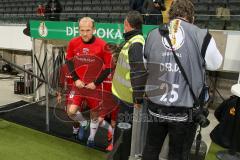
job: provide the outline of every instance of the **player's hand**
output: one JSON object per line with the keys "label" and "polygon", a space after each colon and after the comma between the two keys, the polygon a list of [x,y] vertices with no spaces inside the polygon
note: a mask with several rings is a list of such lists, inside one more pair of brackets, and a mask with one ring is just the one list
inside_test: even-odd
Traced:
{"label": "player's hand", "polygon": [[85,86],[85,88],[93,90],[96,89],[96,84],[95,86],[94,82],[92,82],[90,83]]}
{"label": "player's hand", "polygon": [[84,82],[80,80],[77,80],[73,83],[75,83],[75,86],[79,88],[79,89],[84,87],[85,85],[85,83]]}
{"label": "player's hand", "polygon": [[142,105],[140,104],[138,104],[134,103],[134,108],[139,109],[141,109]]}
{"label": "player's hand", "polygon": [[62,97],[60,92],[57,92],[56,95],[57,95],[56,99],[58,104],[61,103]]}

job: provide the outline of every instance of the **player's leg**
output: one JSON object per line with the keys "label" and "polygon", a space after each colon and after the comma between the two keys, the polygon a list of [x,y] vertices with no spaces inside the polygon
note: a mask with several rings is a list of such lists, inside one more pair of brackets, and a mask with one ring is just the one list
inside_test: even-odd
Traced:
{"label": "player's leg", "polygon": [[80,123],[75,121],[73,121],[72,124],[73,128],[73,132],[72,132],[75,139],[78,139],[78,134],[80,126]]}
{"label": "player's leg", "polygon": [[[113,133],[113,129],[111,125],[105,120],[104,119],[103,115],[102,117],[101,115],[98,119],[99,123],[99,127],[101,127],[107,130],[108,132],[107,131],[107,136],[108,142],[110,142],[111,144]],[[110,150],[112,150],[108,148],[110,147],[108,147],[105,149],[109,151]]]}
{"label": "player's leg", "polygon": [[112,138],[112,132],[113,130],[111,125],[105,120],[103,119],[105,118],[100,117],[99,119],[98,117],[100,124],[99,122],[99,126],[107,130],[108,132],[108,140],[109,142]]}
{"label": "player's leg", "polygon": [[90,134],[88,138],[87,145],[87,146],[92,147],[96,146],[95,145],[94,141],[96,133],[98,129],[99,125],[98,116],[97,117],[98,113],[94,112],[91,112],[91,116],[90,127]]}
{"label": "player's leg", "polygon": [[[79,126],[80,126],[79,122],[75,121],[72,122],[73,129],[72,133],[75,139],[76,138],[77,139],[78,132],[79,130]],[[67,95],[66,93],[66,99],[64,107],[66,113],[68,113],[67,107],[68,108],[69,107],[68,104],[70,105],[70,103],[68,103],[68,97],[70,96],[69,92]],[[61,103],[61,96],[60,92],[58,93],[57,94],[57,99],[58,103]]]}
{"label": "player's leg", "polygon": [[[80,140],[80,141],[84,139],[84,137],[85,133],[89,126],[89,120],[85,120],[80,122],[80,126],[78,134],[78,140]],[[82,113],[87,106],[87,104],[85,98],[83,98],[81,102],[82,102],[81,105],[81,107],[80,107],[78,112]]]}
{"label": "player's leg", "polygon": [[[81,112],[79,110],[81,106],[82,102],[82,98],[78,95],[74,95],[74,91],[71,91],[68,96],[67,99],[67,113],[70,119],[71,119],[76,123],[80,123],[82,127],[83,126],[87,125],[87,121],[86,120],[83,116]],[[73,133],[77,132],[79,129],[79,127],[75,126],[73,126]],[[82,135],[78,137],[80,140],[83,139],[83,132]]]}
{"label": "player's leg", "polygon": [[99,107],[100,101],[95,99],[89,98],[87,100],[89,108],[90,108],[90,120],[91,118],[90,125],[90,134],[88,138],[87,145],[90,147],[94,147],[95,143],[94,144],[94,139],[99,126],[99,122],[98,120],[99,114],[97,109],[95,108]]}
{"label": "player's leg", "polygon": [[110,142],[109,145],[106,149],[107,151],[111,151],[113,148],[114,137],[114,133],[116,125],[117,116],[118,112],[118,108],[116,108],[112,111],[111,116],[111,128],[112,126],[111,140],[109,134],[108,137]]}
{"label": "player's leg", "polygon": [[74,135],[76,139],[79,131],[79,126],[78,124],[83,121],[85,120],[81,113],[78,112],[79,106],[74,104],[68,104],[67,107],[67,113],[69,117],[69,118],[73,120],[73,137]]}
{"label": "player's leg", "polygon": [[75,122],[80,122],[85,121],[85,119],[82,115],[81,112],[78,111],[79,107],[78,105],[74,104],[70,104],[68,105],[67,106],[67,113],[69,117],[70,118]]}

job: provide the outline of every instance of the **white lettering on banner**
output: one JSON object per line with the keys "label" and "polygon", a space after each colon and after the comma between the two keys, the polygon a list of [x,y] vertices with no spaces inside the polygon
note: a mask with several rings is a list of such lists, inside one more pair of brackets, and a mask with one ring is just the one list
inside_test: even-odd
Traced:
{"label": "white lettering on banner", "polygon": [[106,35],[106,33],[104,29],[103,28],[99,28],[98,30],[97,28],[97,36],[101,38],[104,38]]}
{"label": "white lettering on banner", "polygon": [[112,30],[107,29],[107,38],[111,37],[111,39],[115,39],[114,38],[112,34],[112,32],[115,30],[111,29]]}
{"label": "white lettering on banner", "polygon": [[115,36],[115,39],[123,39],[122,34],[120,30],[121,29],[118,29]]}
{"label": "white lettering on banner", "polygon": [[66,27],[66,36],[71,36],[73,33],[73,31],[71,27]]}
{"label": "white lettering on banner", "polygon": [[79,35],[78,27],[72,27],[74,28],[70,27],[66,27],[66,36],[74,36],[75,37],[78,33]]}
{"label": "white lettering on banner", "polygon": [[[116,29],[104,28],[98,28],[96,32],[96,35],[100,38],[115,39],[113,40],[118,39],[123,39],[122,34],[120,29],[114,30]],[[79,27],[68,27],[70,26],[66,27],[66,36],[73,36],[75,37],[79,35]]]}
{"label": "white lettering on banner", "polygon": [[163,72],[165,71],[170,72],[180,72],[178,65],[175,63],[174,64],[170,63],[160,63],[160,71]]}
{"label": "white lettering on banner", "polygon": [[74,27],[74,38],[78,33],[79,35],[79,27]]}
{"label": "white lettering on banner", "polygon": [[[98,28],[96,32],[96,35],[100,38],[115,39],[113,40],[118,39],[123,39],[122,34],[120,29],[114,30],[116,29],[104,28]],[[73,36],[75,37],[79,35],[79,27],[68,27],[70,26],[66,27],[66,36]]]}
{"label": "white lettering on banner", "polygon": [[102,28],[98,28],[96,33],[98,37],[102,38],[115,39],[122,39],[122,34],[120,30],[121,29],[117,29],[116,33],[114,29],[105,28],[107,29]]}

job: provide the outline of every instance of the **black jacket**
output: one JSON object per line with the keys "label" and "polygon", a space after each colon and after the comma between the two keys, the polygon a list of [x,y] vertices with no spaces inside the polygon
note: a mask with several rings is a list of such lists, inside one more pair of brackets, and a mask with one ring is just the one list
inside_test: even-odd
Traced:
{"label": "black jacket", "polygon": [[159,25],[163,23],[163,18],[162,14],[161,9],[154,6],[153,0],[145,0],[142,8],[142,13],[145,14],[150,14],[144,16],[144,20],[146,25]]}
{"label": "black jacket", "polygon": [[59,20],[60,16],[60,14],[62,11],[62,7],[59,1],[57,0],[49,0],[46,5],[45,7],[45,11],[46,17],[48,20]]}
{"label": "black jacket", "polygon": [[130,8],[133,10],[135,10],[141,12],[142,10],[143,5],[144,1],[145,0],[130,0],[129,3]]}
{"label": "black jacket", "polygon": [[[142,103],[143,99],[143,97],[142,99],[145,90],[146,78],[146,72],[143,61],[143,45],[140,43],[133,43],[130,47],[128,52],[129,58],[130,71],[131,83],[133,90],[133,99],[134,103],[138,103],[138,104]],[[124,34],[124,35],[125,43],[133,37],[140,34],[140,35],[142,34],[141,31],[137,30],[132,30],[132,31],[125,33]]]}
{"label": "black jacket", "polygon": [[232,149],[236,149],[234,150],[240,151],[240,98],[235,96],[231,96],[230,98],[226,100],[217,108],[215,112],[215,116],[219,122],[219,123],[213,130],[210,135],[211,138],[213,142],[225,148]]}

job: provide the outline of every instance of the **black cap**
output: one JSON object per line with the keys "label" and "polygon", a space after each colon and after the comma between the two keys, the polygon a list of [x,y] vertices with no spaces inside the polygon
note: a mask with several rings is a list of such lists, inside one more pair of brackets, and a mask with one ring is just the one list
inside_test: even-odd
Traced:
{"label": "black cap", "polygon": [[25,35],[30,37],[31,36],[30,31],[30,25],[29,20],[26,25],[26,27],[23,31],[23,32]]}

